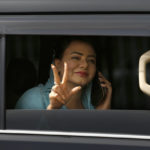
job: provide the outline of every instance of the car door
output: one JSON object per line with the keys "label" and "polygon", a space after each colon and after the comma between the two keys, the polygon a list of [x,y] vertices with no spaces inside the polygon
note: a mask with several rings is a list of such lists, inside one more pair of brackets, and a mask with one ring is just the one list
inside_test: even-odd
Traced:
{"label": "car door", "polygon": [[[142,109],[141,104],[149,98],[142,95],[142,98],[140,93],[136,95],[137,84],[134,76],[129,80],[122,80],[123,75],[126,75],[126,69],[123,68],[124,64],[128,64],[126,61],[122,64],[122,60],[131,56],[137,60],[138,56],[149,47],[149,38],[150,34],[149,29],[150,22],[149,7],[149,2],[141,0],[120,2],[119,0],[91,1],[69,1],[65,0],[61,1],[37,1],[31,0],[29,1],[1,1],[0,4],[0,86],[0,145],[1,149],[42,149],[90,149],[94,150],[99,149],[117,149],[121,150],[130,149],[149,149],[150,145],[149,112],[148,110],[137,110],[138,108]],[[102,58],[102,64],[103,68],[108,67],[109,69],[103,70],[110,79],[115,76],[119,81],[121,80],[123,84],[127,84],[129,89],[133,86],[132,90],[127,90],[126,94],[123,92],[125,88],[118,87],[120,90],[115,90],[118,85],[117,79],[113,81],[115,97],[112,102],[112,110],[103,110],[99,111],[93,110],[55,110],[51,111],[41,110],[9,110],[5,108],[5,94],[6,78],[5,73],[8,59],[12,56],[19,56],[26,53],[27,50],[18,48],[15,53],[13,50],[13,44],[19,45],[18,39],[23,38],[28,36],[30,44],[36,39],[40,39],[43,35],[44,38],[48,37],[67,36],[73,35],[90,36],[105,42],[108,47],[104,48],[103,53],[106,57]],[[131,49],[135,49],[139,40],[147,43],[140,47],[142,52],[138,51],[136,55],[130,55]],[[132,68],[129,63],[129,69],[127,73],[127,79],[132,71],[135,73],[134,67]],[[136,110],[127,110],[135,107],[127,104],[131,102],[137,103]],[[125,57],[121,57],[120,62],[116,61],[111,62],[111,59],[117,60],[117,55],[119,58],[123,51]],[[117,46],[113,48],[115,52],[111,48],[116,41]],[[129,96],[133,94],[136,98],[132,100]],[[125,51],[124,47],[129,48],[130,46],[130,51]],[[113,68],[113,62],[117,63],[116,68]],[[45,78],[41,77],[41,81],[45,82]],[[136,85],[129,86],[132,81]],[[136,61],[131,62],[137,67]],[[47,50],[43,56],[44,58],[47,54]],[[127,45],[124,41],[130,41]],[[36,49],[34,54],[36,55],[37,49]],[[115,109],[120,108],[119,111]],[[32,41],[31,35],[34,40]],[[126,104],[126,100],[129,102]],[[42,51],[44,51],[42,46]]]}

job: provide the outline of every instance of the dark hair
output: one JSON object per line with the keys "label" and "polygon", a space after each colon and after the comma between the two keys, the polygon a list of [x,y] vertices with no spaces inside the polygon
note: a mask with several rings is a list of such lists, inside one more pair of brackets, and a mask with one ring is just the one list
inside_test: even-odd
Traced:
{"label": "dark hair", "polygon": [[68,37],[63,37],[59,39],[59,41],[56,46],[56,49],[54,51],[54,57],[53,55],[54,59],[58,58],[56,59],[61,59],[63,56],[64,52],[66,49],[71,43],[71,42],[76,41],[78,41],[89,44],[91,47],[92,45],[92,47],[95,51],[95,47],[94,40],[91,39],[87,37],[81,36],[66,36]]}
{"label": "dark hair", "polygon": [[[69,46],[71,42],[76,41],[78,41],[89,44],[94,50],[96,54],[97,50],[96,45],[94,38],[90,37],[89,39],[89,37],[79,36],[81,37],[77,36],[66,36],[68,37],[64,37],[60,38],[59,43],[60,44],[57,44],[55,49],[54,52],[53,59],[61,59],[63,56],[64,52],[68,46]],[[91,103],[92,101],[93,106],[95,106],[95,107],[101,103],[103,103],[104,99],[105,99],[105,95],[103,94],[103,90],[101,86],[100,85],[100,81],[98,79],[98,73],[96,70],[95,78],[94,76],[93,82],[91,98]],[[100,68],[98,66],[98,63],[96,63],[96,68]]]}

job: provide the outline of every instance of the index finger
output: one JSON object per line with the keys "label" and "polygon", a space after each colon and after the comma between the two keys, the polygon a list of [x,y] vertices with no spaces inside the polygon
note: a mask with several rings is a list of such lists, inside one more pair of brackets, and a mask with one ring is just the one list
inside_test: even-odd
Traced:
{"label": "index finger", "polygon": [[51,63],[51,67],[53,71],[54,77],[54,84],[60,84],[60,78],[56,67],[52,64]]}
{"label": "index finger", "polygon": [[68,67],[66,62],[64,62],[64,72],[62,80],[62,83],[65,83],[67,81],[68,73]]}

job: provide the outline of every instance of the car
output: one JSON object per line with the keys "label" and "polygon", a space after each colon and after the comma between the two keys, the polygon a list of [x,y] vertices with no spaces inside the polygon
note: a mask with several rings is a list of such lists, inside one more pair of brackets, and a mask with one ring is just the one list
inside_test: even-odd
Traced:
{"label": "car", "polygon": [[[150,2],[146,0],[123,1],[115,0],[75,0],[48,0],[38,1],[34,0],[18,1],[1,0],[0,3],[0,148],[5,150],[10,149],[50,149],[90,149],[94,150],[99,149],[118,149],[120,150],[141,149],[145,150],[150,148],[150,129],[149,97],[140,91],[138,83],[138,62],[141,55],[149,49],[150,23],[150,17],[149,10]],[[92,38],[97,42],[97,47],[99,50],[99,58],[101,65],[101,70],[112,83],[113,91],[112,104],[112,109],[108,110],[54,110],[50,111],[42,110],[26,110],[10,109],[6,99],[9,94],[7,88],[7,67],[11,59],[18,57],[25,57],[32,60],[38,73],[38,79],[36,84],[45,82],[49,74],[48,70],[52,56],[52,50],[57,41],[61,36],[84,36]]]}

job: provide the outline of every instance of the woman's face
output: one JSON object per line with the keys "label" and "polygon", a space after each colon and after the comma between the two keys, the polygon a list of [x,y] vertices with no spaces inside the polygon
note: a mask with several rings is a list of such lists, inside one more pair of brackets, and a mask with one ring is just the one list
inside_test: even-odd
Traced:
{"label": "woman's face", "polygon": [[68,67],[68,78],[67,82],[74,83],[72,84],[84,86],[87,84],[94,78],[96,70],[96,55],[94,50],[92,46],[86,43],[79,41],[75,41],[71,42],[69,46],[68,46],[64,52],[63,56],[61,60],[58,60],[59,63],[56,64],[59,64],[58,70],[59,70],[61,78],[62,78],[64,70],[64,62],[66,62]]}

